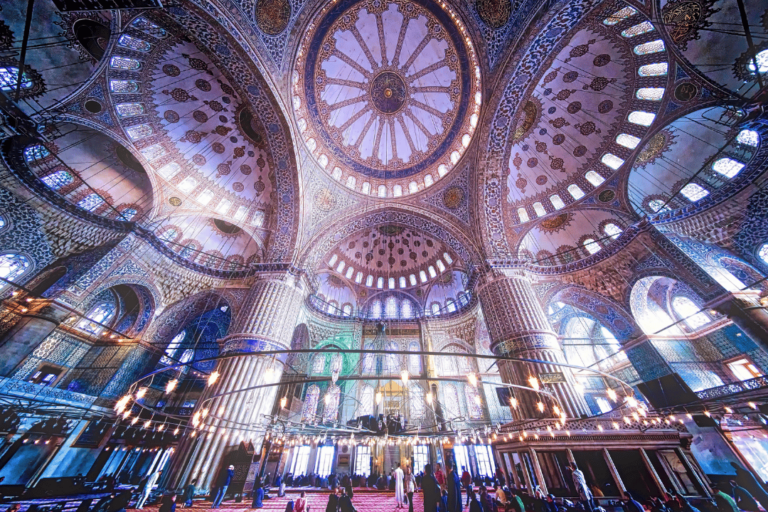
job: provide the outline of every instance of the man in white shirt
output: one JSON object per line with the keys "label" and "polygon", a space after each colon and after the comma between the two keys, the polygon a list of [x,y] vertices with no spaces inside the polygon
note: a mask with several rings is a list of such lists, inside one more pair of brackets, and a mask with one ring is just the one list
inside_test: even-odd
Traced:
{"label": "man in white shirt", "polygon": [[397,503],[397,509],[404,508],[404,483],[403,481],[404,477],[404,473],[400,467],[400,463],[397,463],[397,469],[393,473],[395,480],[395,495]]}

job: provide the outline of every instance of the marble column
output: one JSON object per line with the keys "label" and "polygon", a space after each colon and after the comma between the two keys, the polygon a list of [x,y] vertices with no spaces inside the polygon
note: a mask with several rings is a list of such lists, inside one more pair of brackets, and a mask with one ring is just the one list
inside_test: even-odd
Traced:
{"label": "marble column", "polygon": [[[531,276],[525,269],[525,264],[521,262],[501,268],[495,268],[488,271],[478,289],[478,294],[483,310],[491,340],[491,350],[498,356],[526,358],[541,361],[536,363],[505,361],[497,362],[502,380],[507,383],[528,386],[530,376],[538,377],[544,373],[561,373],[565,382],[546,385],[558,399],[559,405],[570,418],[577,418],[589,411],[584,398],[576,390],[574,377],[570,369],[551,363],[565,363],[564,353],[532,286]],[[542,417],[536,406],[539,398],[535,392],[517,390],[515,394],[519,404],[518,410],[512,412],[517,419]],[[548,417],[552,417],[551,404],[544,400],[548,407]]]}
{"label": "marble column", "polygon": [[220,340],[221,354],[234,356],[220,361],[216,369],[221,375],[216,383],[207,387],[197,405],[195,413],[208,409],[208,415],[202,422],[194,438],[188,432],[180,446],[170,472],[169,488],[183,488],[193,479],[197,479],[197,488],[203,490],[214,488],[225,454],[236,449],[241,441],[250,440],[256,448],[262,445],[264,427],[269,421],[264,415],[272,412],[278,386],[260,388],[230,394],[226,393],[265,384],[279,383],[286,356],[264,356],[260,352],[290,348],[290,344],[304,299],[306,286],[300,278],[291,274],[281,273],[262,277],[254,283],[231,328],[233,333]]}

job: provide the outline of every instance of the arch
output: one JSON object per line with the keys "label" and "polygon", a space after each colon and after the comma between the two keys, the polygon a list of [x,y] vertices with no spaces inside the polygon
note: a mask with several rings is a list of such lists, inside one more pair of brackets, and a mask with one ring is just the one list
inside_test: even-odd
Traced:
{"label": "arch", "polygon": [[[205,291],[181,300],[165,308],[151,324],[144,338],[153,344],[161,346],[171,340],[190,320],[215,307],[225,307],[231,311],[230,303],[223,294],[217,291]],[[236,315],[236,310],[231,313]]]}
{"label": "arch", "polygon": [[72,28],[77,42],[83,49],[92,58],[93,62],[99,62],[103,57],[108,43],[111,36],[111,32],[109,28],[101,24],[89,19],[80,19],[75,22]]}
{"label": "arch", "polygon": [[[8,281],[16,282],[21,278],[29,274],[33,271],[34,267],[33,261],[25,255],[14,251],[2,251],[0,254],[0,276]],[[0,291],[6,289],[11,287],[4,282],[0,282]]]}

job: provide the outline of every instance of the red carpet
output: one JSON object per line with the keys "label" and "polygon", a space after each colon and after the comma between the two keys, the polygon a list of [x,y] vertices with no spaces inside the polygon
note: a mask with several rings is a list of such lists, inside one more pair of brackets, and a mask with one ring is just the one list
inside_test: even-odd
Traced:
{"label": "red carpet", "polygon": [[[359,512],[392,512],[396,510],[396,503],[394,492],[388,491],[374,491],[362,489],[354,491],[353,504]],[[283,512],[289,499],[297,499],[300,495],[300,491],[286,490],[286,497],[279,498],[275,497],[263,501],[264,508],[260,509],[250,509],[250,500],[238,504],[231,501],[225,501],[218,510],[225,512],[251,512],[257,510],[276,512]],[[324,512],[328,501],[329,491],[320,491],[312,490],[305,493],[310,512]],[[202,512],[210,509],[211,501],[196,500],[190,509],[182,509],[180,502],[177,506],[177,512],[187,510],[191,512]],[[417,492],[414,496],[414,512],[423,512],[423,495]],[[158,504],[145,506],[143,511],[156,512]],[[408,512],[407,504],[402,512]]]}

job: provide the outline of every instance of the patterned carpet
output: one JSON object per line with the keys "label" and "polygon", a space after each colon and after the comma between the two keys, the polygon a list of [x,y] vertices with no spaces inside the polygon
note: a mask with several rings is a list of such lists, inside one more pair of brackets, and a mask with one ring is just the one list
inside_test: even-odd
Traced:
{"label": "patterned carpet", "polygon": [[[393,491],[375,491],[362,489],[354,491],[353,504],[359,512],[391,512],[396,510],[396,500]],[[286,497],[281,498],[275,497],[263,501],[263,510],[278,512],[283,512],[289,499],[297,499],[300,495],[300,491],[286,490]],[[312,490],[306,492],[307,503],[311,512],[324,512],[328,499],[329,491],[320,491]],[[225,501],[219,509],[224,512],[234,512],[255,510],[250,508],[250,501],[239,503],[232,501]],[[201,512],[210,509],[211,502],[199,500],[189,509],[181,509],[180,504],[176,511],[189,510],[193,512]],[[414,495],[414,512],[423,512],[423,498],[420,492]],[[144,511],[153,512],[157,511],[158,505],[145,506]],[[404,512],[409,511],[405,505]]]}

